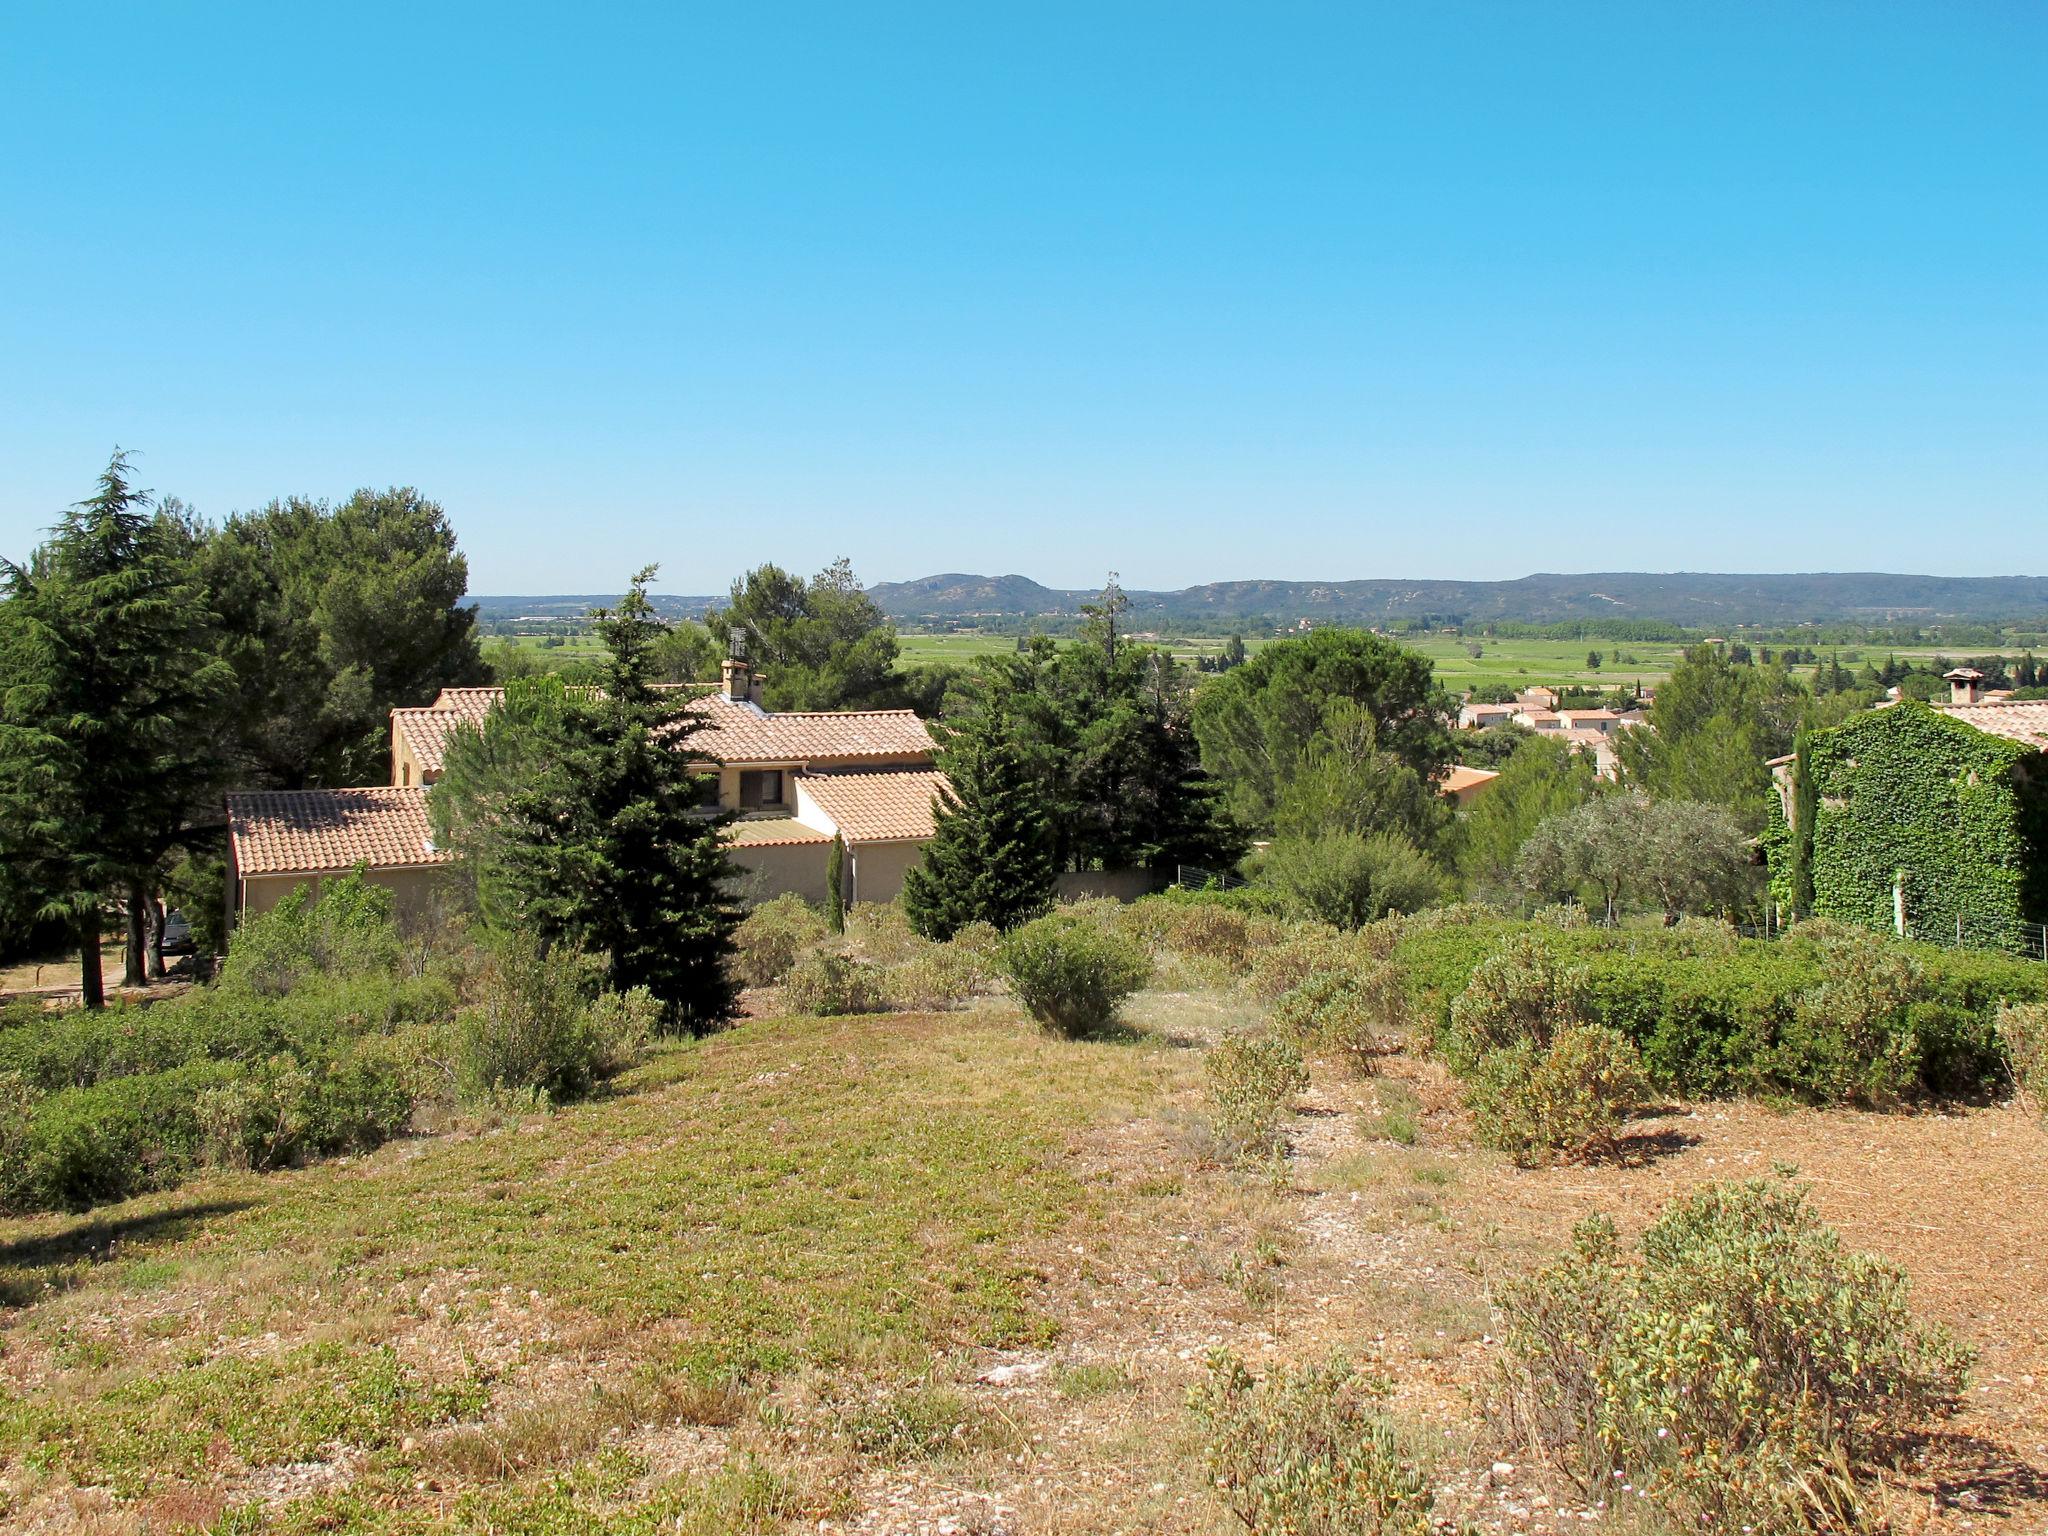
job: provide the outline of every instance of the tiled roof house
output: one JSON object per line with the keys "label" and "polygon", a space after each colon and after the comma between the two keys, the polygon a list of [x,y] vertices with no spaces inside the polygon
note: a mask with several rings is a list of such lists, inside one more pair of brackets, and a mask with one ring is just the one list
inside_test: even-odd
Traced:
{"label": "tiled roof house", "polygon": [[[720,687],[691,702],[705,727],[689,735],[689,750],[715,765],[718,807],[738,814],[727,836],[745,900],[754,901],[790,891],[823,901],[830,844],[835,834],[846,841],[848,900],[891,900],[933,829],[933,803],[944,785],[930,732],[914,711],[770,712],[759,706],[760,684],[744,661],[728,660]],[[391,711],[391,783],[386,787],[230,794],[230,901],[236,910],[266,910],[291,889],[363,865],[369,877],[393,888],[404,908],[424,904],[451,855],[433,845],[426,807],[427,789],[443,772],[450,739],[459,728],[477,726],[502,698],[502,688],[445,688],[430,706]]]}

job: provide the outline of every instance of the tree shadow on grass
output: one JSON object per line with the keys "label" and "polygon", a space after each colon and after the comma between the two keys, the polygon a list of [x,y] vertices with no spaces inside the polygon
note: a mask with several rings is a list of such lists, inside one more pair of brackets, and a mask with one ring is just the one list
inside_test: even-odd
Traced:
{"label": "tree shadow on grass", "polygon": [[248,1200],[217,1200],[191,1203],[121,1218],[85,1218],[58,1230],[0,1244],[0,1307],[13,1308],[30,1305],[51,1289],[59,1289],[76,1282],[80,1269],[130,1255],[135,1247],[182,1239],[210,1219],[240,1212],[254,1203]]}

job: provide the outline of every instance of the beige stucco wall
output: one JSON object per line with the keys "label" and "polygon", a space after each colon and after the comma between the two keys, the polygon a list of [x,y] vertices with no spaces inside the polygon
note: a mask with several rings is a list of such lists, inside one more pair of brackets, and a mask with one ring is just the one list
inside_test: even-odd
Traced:
{"label": "beige stucco wall", "polygon": [[920,858],[924,845],[922,841],[856,844],[848,847],[849,879],[852,888],[851,899],[860,902],[887,902],[895,900],[901,891],[905,873]]}
{"label": "beige stucco wall", "polygon": [[[431,914],[441,893],[447,871],[445,865],[420,868],[366,870],[365,881],[393,891],[395,916],[403,923]],[[322,875],[286,874],[244,877],[241,882],[242,915],[269,912],[294,889],[301,885],[310,886],[316,899],[325,880],[344,878],[345,871]]]}
{"label": "beige stucco wall", "polygon": [[823,841],[814,843],[749,845],[730,845],[728,855],[741,872],[733,888],[736,898],[750,906],[790,891],[813,903],[823,903],[827,893],[826,871],[831,842]]}
{"label": "beige stucco wall", "polygon": [[407,739],[399,729],[394,714],[391,726],[391,786],[396,787],[418,786],[430,782],[428,775],[423,771]]}

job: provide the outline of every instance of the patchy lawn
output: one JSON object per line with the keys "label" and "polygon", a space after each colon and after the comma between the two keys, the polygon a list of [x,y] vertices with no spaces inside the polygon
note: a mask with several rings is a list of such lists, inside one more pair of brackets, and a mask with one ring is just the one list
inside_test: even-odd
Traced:
{"label": "patchy lawn", "polygon": [[2048,1500],[2048,1132],[2011,1109],[1894,1117],[1711,1104],[1639,1124],[1630,1166],[1520,1172],[1472,1146],[1455,1090],[1432,1064],[1395,1056],[1368,1082],[1318,1072],[1277,1175],[1234,1175],[1206,1158],[1198,1047],[1247,1015],[1228,996],[1150,993],[1135,1002],[1126,1039],[1078,1044],[1046,1038],[1000,1002],[952,1015],[758,1022],[660,1055],[606,1100],[269,1178],[214,1178],[87,1217],[0,1222],[0,1525],[22,1530],[289,1532],[1222,1532],[1234,1526],[1204,1486],[1183,1403],[1209,1349],[1298,1360],[1340,1345],[1381,1368],[1452,1509],[1494,1530],[1602,1529],[1549,1501],[1479,1408],[1492,1371],[1488,1284],[1553,1252],[1580,1214],[1605,1208],[1632,1230],[1691,1184],[1797,1163],[1851,1241],[1898,1257],[1914,1275],[1921,1303],[1983,1351],[1969,1406],[1896,1481],[1898,1530],[2042,1529]]}

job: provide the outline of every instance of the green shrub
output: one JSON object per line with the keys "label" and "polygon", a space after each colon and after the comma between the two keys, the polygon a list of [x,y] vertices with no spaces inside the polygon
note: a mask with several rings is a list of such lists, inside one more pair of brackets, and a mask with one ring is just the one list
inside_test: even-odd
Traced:
{"label": "green shrub", "polygon": [[458,1020],[456,1071],[465,1096],[480,1101],[537,1097],[547,1102],[562,1102],[583,1096],[614,1069],[617,1047],[604,1033],[619,1022],[616,1012],[600,1013],[584,996],[596,970],[584,955],[570,949],[545,950],[532,935],[520,934],[505,938],[482,966],[476,1000]]}
{"label": "green shrub", "polygon": [[1546,1046],[1527,1039],[1486,1054],[1479,1060],[1468,1088],[1468,1104],[1475,1116],[1478,1140],[1505,1153],[1520,1166],[1534,1167],[1556,1159],[1572,1160],[1613,1153],[1622,1118],[1646,1101],[1650,1089],[1636,1048],[1616,1031],[1599,1025],[1571,1025],[1557,1031]]}
{"label": "green shrub", "polygon": [[1406,999],[1397,970],[1391,963],[1379,961],[1341,971],[1317,973],[1281,997],[1273,1007],[1275,1025],[1307,1049],[1329,1053],[1363,1076],[1372,1073],[1377,1057],[1392,1046],[1392,1035],[1405,1021]]}
{"label": "green shrub", "polygon": [[1124,933],[1149,949],[1215,963],[1228,974],[1241,974],[1250,960],[1253,919],[1244,910],[1213,901],[1150,895],[1127,906],[1118,924]]}
{"label": "green shrub", "polygon": [[1274,842],[1261,858],[1254,871],[1256,882],[1278,893],[1291,913],[1353,930],[1394,913],[1411,913],[1442,899],[1444,879],[1437,867],[1410,840],[1395,832],[1365,834],[1334,829],[1311,837],[1287,837]]}
{"label": "green shrub", "polygon": [[26,1154],[37,1095],[18,1071],[0,1071],[0,1213],[29,1208],[29,1193]]}
{"label": "green shrub", "polygon": [[214,1165],[261,1171],[302,1161],[309,1157],[369,1149],[392,1137],[410,1120],[414,1099],[400,1062],[389,1053],[370,1048],[310,1070],[292,1056],[280,1055],[200,1091],[193,1105],[201,1160]]}
{"label": "green shrub", "polygon": [[201,1139],[195,1104],[204,1091],[233,1080],[243,1069],[226,1062],[196,1062],[162,1073],[126,1076],[49,1095],[33,1105],[26,1133],[21,1139],[16,1168],[3,1182],[19,1191],[18,1202],[27,1209],[80,1210],[180,1183],[198,1161]]}
{"label": "green shrub", "polygon": [[1450,1036],[1446,1044],[1454,1066],[1472,1065],[1491,1052],[1526,1043],[1541,1049],[1560,1031],[1586,1021],[1589,1007],[1587,970],[1567,964],[1554,948],[1530,934],[1515,935],[1472,970],[1469,981],[1452,1006]]}
{"label": "green shrub", "polygon": [[865,960],[880,964],[889,964],[911,957],[926,940],[912,927],[906,910],[900,902],[882,903],[856,903],[848,912],[845,931],[848,941]]}
{"label": "green shrub", "polygon": [[1887,1108],[1914,1093],[1922,1079],[1922,1048],[1908,1011],[1923,994],[1924,972],[1909,952],[1874,935],[1848,930],[1822,941],[1822,979],[1803,997],[1782,1049],[1796,1060],[1786,1064],[1808,1081],[1823,1100]]}
{"label": "green shrub", "polygon": [[298,886],[267,913],[244,917],[233,935],[219,984],[224,988],[271,996],[288,994],[310,977],[388,972],[400,956],[401,943],[394,919],[391,891],[367,881],[360,870],[326,883],[316,898],[308,886]]}
{"label": "green shrub", "polygon": [[1022,1006],[1044,1027],[1074,1039],[1099,1031],[1113,1023],[1124,1000],[1148,980],[1151,966],[1140,950],[1125,937],[1065,911],[1057,911],[1019,926],[1004,938],[1000,962]]}
{"label": "green shrub", "polygon": [[1275,934],[1253,952],[1248,963],[1245,984],[1253,996],[1271,1003],[1317,976],[1343,973],[1358,964],[1363,956],[1358,935],[1347,935],[1319,922],[1293,925]]}
{"label": "green shrub", "polygon": [[2001,1007],[1997,1017],[1997,1034],[2013,1085],[2019,1098],[2037,1113],[2048,1115],[2048,1004],[2020,1004]]}
{"label": "green shrub", "polygon": [[1236,1159],[1275,1154],[1284,1149],[1286,1125],[1293,1101],[1308,1088],[1310,1079],[1300,1051],[1291,1041],[1277,1034],[1230,1034],[1209,1050],[1204,1061],[1206,1086],[1217,1139],[1226,1154]]}
{"label": "green shrub", "polygon": [[880,1011],[884,1004],[881,968],[838,954],[824,953],[807,956],[787,975],[781,990],[782,1005],[791,1012],[824,1017]]}
{"label": "green shrub", "polygon": [[1612,1223],[1597,1217],[1579,1225],[1571,1252],[1532,1276],[1504,1287],[1495,1299],[1505,1315],[1503,1385],[1514,1420],[1590,1496],[1626,1484],[1642,1490],[1684,1528],[1765,1533],[1858,1528],[1864,1475],[1915,1426],[1954,1407],[1969,1357],[1943,1330],[1914,1323],[1904,1272],[1884,1260],[1846,1252],[1797,1187],[1757,1181],[1707,1186],[1669,1208],[1643,1235],[1638,1258],[1623,1254]]}
{"label": "green shrub", "polygon": [[795,893],[785,893],[753,908],[733,932],[732,964],[735,977],[743,986],[756,987],[771,985],[781,980],[804,952],[829,937],[827,920]]}
{"label": "green shrub", "polygon": [[994,969],[989,959],[971,949],[961,947],[957,938],[945,944],[932,944],[906,960],[887,969],[881,985],[888,1007],[905,1011],[931,1012],[953,1008],[991,989]]}
{"label": "green shrub", "polygon": [[[1560,965],[1585,972],[1581,1005],[1587,1018],[1619,1030],[1637,1044],[1655,1084],[1687,1094],[1768,1093],[1814,1102],[1883,1101],[1884,1093],[1978,1093],[2002,1080],[1994,1019],[2000,1003],[2048,999],[2048,967],[1992,952],[1936,950],[1814,920],[1780,941],[1733,939],[1715,926],[1682,922],[1674,928],[1548,930],[1492,919],[1440,921],[1460,909],[1440,909],[1402,920],[1395,952],[1415,1022],[1435,1033],[1446,1056],[1469,1067],[1450,1017],[1477,970],[1509,944],[1538,940]],[[1919,973],[1910,1002],[1895,1016],[1878,1009],[1873,1031],[1869,988],[1837,985],[1823,1007],[1819,990],[1831,977],[1844,944],[1901,956]],[[1830,1012],[1861,997],[1860,1041]],[[1918,1083],[1902,1087],[1899,1063],[1916,1059]],[[1874,1041],[1884,1044],[1874,1059],[1891,1066],[1872,1077],[1866,1056]]]}
{"label": "green shrub", "polygon": [[1384,1405],[1386,1383],[1357,1373],[1342,1356],[1304,1366],[1275,1365],[1256,1380],[1237,1356],[1226,1352],[1212,1356],[1205,1380],[1190,1392],[1189,1407],[1204,1430],[1204,1467],[1223,1501],[1246,1531],[1289,1536],[1430,1536],[1433,1498],[1429,1478],[1403,1451]]}

